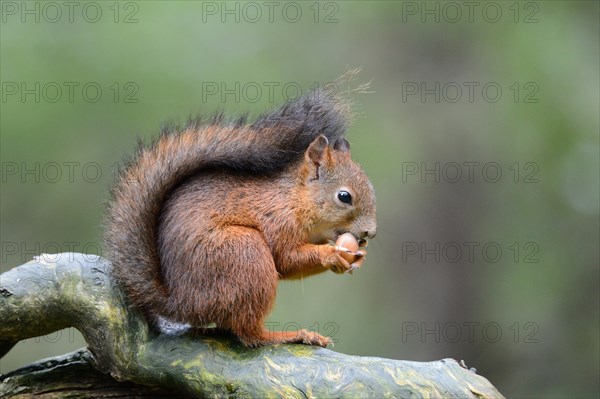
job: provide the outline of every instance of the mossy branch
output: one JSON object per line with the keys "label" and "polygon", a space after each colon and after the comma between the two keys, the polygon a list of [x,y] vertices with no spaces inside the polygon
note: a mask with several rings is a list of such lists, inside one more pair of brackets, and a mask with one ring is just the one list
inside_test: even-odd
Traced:
{"label": "mossy branch", "polygon": [[[43,255],[0,276],[0,355],[4,355],[17,341],[46,334],[68,327],[75,327],[83,334],[89,348],[67,356],[43,361],[0,378],[0,397],[16,397],[22,394],[37,393],[53,384],[55,393],[87,382],[88,388],[123,390],[144,397],[160,396],[161,388],[197,397],[424,397],[496,398],[502,396],[486,379],[466,369],[451,359],[429,362],[416,362],[344,355],[330,350],[302,345],[279,345],[253,349],[244,348],[234,337],[223,335],[200,335],[190,329],[176,333],[158,333],[150,329],[140,314],[127,308],[122,293],[109,278],[110,263],[101,257],[71,253]],[[74,372],[87,376],[70,385],[65,383]],[[87,397],[88,391],[80,389],[79,397]],[[160,388],[144,388],[133,384]]]}

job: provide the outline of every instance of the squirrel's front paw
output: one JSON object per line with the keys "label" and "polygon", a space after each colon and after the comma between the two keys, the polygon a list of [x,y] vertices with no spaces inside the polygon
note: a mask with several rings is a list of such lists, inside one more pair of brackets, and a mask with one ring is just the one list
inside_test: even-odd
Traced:
{"label": "squirrel's front paw", "polygon": [[361,250],[353,252],[344,247],[330,245],[326,246],[325,255],[322,262],[323,266],[330,269],[336,274],[347,273],[352,273],[353,271],[361,266],[365,259],[366,251]]}

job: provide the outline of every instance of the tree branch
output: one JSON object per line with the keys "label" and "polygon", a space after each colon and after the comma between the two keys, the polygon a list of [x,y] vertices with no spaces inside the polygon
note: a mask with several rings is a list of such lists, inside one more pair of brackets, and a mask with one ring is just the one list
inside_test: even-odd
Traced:
{"label": "tree branch", "polygon": [[[464,368],[452,359],[429,362],[412,362],[370,357],[349,356],[325,349],[301,345],[279,345],[253,349],[245,348],[233,337],[225,335],[200,335],[191,329],[159,333],[150,329],[140,314],[127,308],[122,293],[109,278],[110,262],[98,256],[68,253],[43,256],[0,275],[0,357],[20,340],[46,334],[71,326],[77,328],[87,340],[88,350],[48,361],[83,367],[83,362],[119,381],[127,381],[137,384],[173,389],[184,394],[205,397],[270,397],[274,396],[297,397],[427,397],[494,398],[502,396],[486,379]],[[26,368],[0,378],[0,396],[11,394],[15,381],[36,386],[35,374]]]}
{"label": "tree branch", "polygon": [[29,398],[33,396],[47,399],[52,398],[84,398],[88,399],[109,398],[139,398],[156,399],[168,397],[176,399],[190,398],[190,395],[178,395],[167,389],[159,387],[139,385],[129,382],[119,382],[109,376],[101,373],[92,366],[90,353],[85,349],[65,355],[39,361],[10,373],[0,378],[0,398]]}

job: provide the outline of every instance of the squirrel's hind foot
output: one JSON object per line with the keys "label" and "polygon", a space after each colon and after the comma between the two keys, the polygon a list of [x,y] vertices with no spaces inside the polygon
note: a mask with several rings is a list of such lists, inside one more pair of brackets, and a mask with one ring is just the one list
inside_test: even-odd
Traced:
{"label": "squirrel's hind foot", "polygon": [[318,346],[325,347],[329,345],[333,345],[333,341],[329,338],[308,330],[302,329],[302,330],[286,332],[262,330],[260,334],[256,335],[252,334],[249,336],[245,334],[236,334],[245,345],[251,347],[259,347],[274,344],[295,343]]}

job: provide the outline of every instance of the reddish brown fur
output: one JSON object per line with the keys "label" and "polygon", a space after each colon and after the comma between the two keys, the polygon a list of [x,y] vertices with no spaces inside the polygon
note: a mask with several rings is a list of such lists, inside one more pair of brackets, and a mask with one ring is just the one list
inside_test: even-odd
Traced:
{"label": "reddish brown fur", "polygon": [[[159,251],[166,284],[170,294],[166,309],[176,320],[197,325],[205,325],[212,322],[235,333],[244,343],[251,346],[277,342],[301,342],[320,345],[330,343],[327,338],[304,331],[290,333],[268,332],[262,328],[264,320],[274,303],[278,279],[304,277],[322,272],[334,265],[342,272],[350,266],[337,260],[335,247],[327,243],[334,240],[339,232],[350,231],[361,238],[374,233],[375,227],[372,189],[358,166],[351,161],[348,153],[325,147],[321,150],[324,159],[319,166],[319,179],[314,179],[317,166],[307,157],[276,176],[266,178],[221,172],[209,172],[201,174],[179,187],[166,204],[159,225]],[[363,201],[355,217],[334,203],[336,190],[343,185],[365,195],[355,195],[356,201]],[[320,238],[311,238],[311,234],[327,229]]]}
{"label": "reddish brown fur", "polygon": [[[113,190],[114,199],[108,211],[106,239],[115,279],[121,284],[132,303],[151,318],[161,316],[200,327],[213,323],[236,334],[245,345],[254,346],[272,343],[295,342],[326,346],[330,339],[303,330],[295,332],[271,332],[264,330],[263,323],[274,303],[278,280],[300,278],[330,270],[340,274],[363,264],[365,251],[358,251],[356,261],[352,266],[339,255],[344,249],[331,245],[341,233],[350,232],[360,239],[375,236],[375,199],[372,186],[364,172],[350,158],[349,146],[342,137],[344,123],[330,124],[344,116],[335,107],[336,102],[324,97],[314,105],[308,99],[298,104],[290,104],[275,114],[282,121],[266,118],[261,131],[255,131],[252,126],[193,126],[181,133],[161,137],[152,147],[142,149]],[[344,204],[336,198],[341,187],[352,194],[353,205]],[[332,143],[311,128],[322,124]],[[305,123],[294,130],[296,119],[306,109]],[[289,145],[291,161],[282,162]],[[311,137],[312,144],[301,144]]]}

